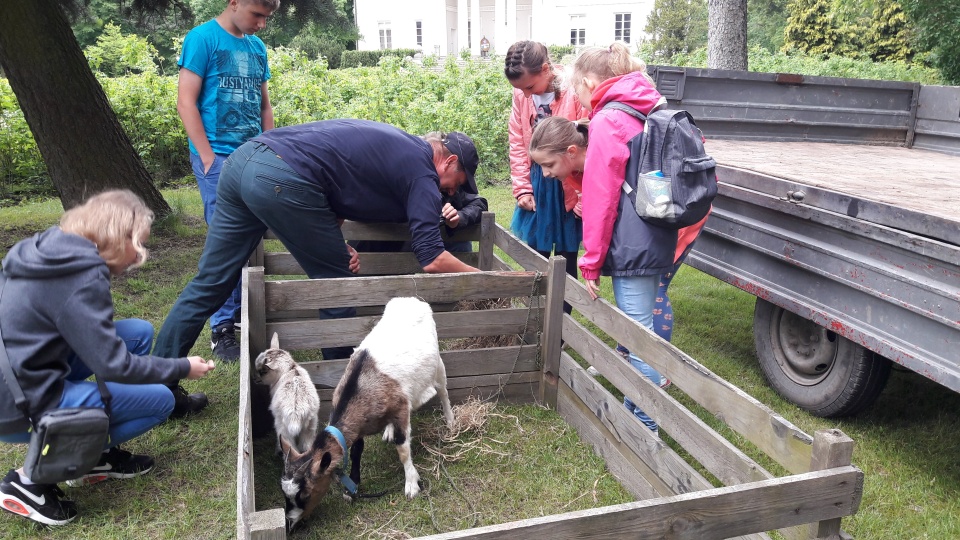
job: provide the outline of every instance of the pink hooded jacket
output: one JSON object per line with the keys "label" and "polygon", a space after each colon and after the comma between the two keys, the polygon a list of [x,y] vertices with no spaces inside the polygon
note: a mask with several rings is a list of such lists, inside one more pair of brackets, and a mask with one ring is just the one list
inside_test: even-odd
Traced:
{"label": "pink hooded jacket", "polygon": [[[595,89],[591,101],[593,109],[589,126],[589,142],[583,179],[582,205],[583,213],[583,242],[585,253],[578,262],[583,278],[592,280],[600,278],[614,235],[614,227],[618,219],[618,211],[629,153],[627,142],[643,130],[643,122],[621,111],[601,108],[608,102],[615,101],[627,104],[646,114],[667,103],[654,86],[640,71],[606,80]],[[649,249],[638,256],[630,256],[630,267],[606,268],[619,275],[643,275],[647,273],[657,273],[657,267],[672,266],[676,236],[672,236],[668,253],[660,253],[659,242],[645,242],[639,237],[637,244],[648,245]],[[638,230],[636,234],[643,235],[645,230]]]}
{"label": "pink hooded jacket", "polygon": [[[522,195],[533,193],[530,175],[531,161],[528,150],[536,119],[536,112],[532,98],[525,97],[522,90],[514,89],[512,109],[509,124],[509,154],[513,195],[516,200]],[[552,115],[574,120],[587,116],[587,111],[582,107],[576,94],[572,88],[564,88],[555,98],[551,105]],[[571,210],[577,202],[577,195],[574,189],[579,189],[578,185],[571,182],[572,179],[563,179],[564,200],[567,211]],[[559,67],[555,67],[555,75],[561,79],[561,88],[565,86],[566,71]]]}

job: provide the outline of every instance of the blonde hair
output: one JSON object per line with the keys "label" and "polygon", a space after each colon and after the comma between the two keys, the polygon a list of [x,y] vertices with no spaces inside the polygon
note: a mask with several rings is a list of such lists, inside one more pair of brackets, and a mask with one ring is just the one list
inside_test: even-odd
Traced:
{"label": "blonde hair", "polygon": [[588,128],[589,120],[573,121],[557,116],[542,119],[536,126],[532,135],[529,147],[529,152],[546,152],[550,154],[562,154],[570,145],[586,148],[588,143]]}
{"label": "blonde hair", "polygon": [[643,73],[646,78],[653,84],[652,78],[646,72],[646,65],[644,61],[631,55],[629,47],[621,42],[615,42],[607,48],[593,47],[584,50],[576,59],[573,66],[575,84],[581,84],[582,79],[589,75],[600,81],[638,71]]}
{"label": "blonde hair", "polygon": [[115,265],[126,258],[126,240],[131,239],[139,259],[131,268],[141,265],[148,258],[148,250],[142,245],[142,240],[150,230],[154,217],[153,213],[138,196],[128,190],[111,190],[94,195],[80,205],[73,208],[64,213],[60,221],[60,228],[66,232],[82,236],[95,243],[102,258],[110,265]]}

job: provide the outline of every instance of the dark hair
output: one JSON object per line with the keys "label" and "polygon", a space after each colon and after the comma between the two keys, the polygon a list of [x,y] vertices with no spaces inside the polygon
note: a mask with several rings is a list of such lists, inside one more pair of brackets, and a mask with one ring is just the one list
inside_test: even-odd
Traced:
{"label": "dark hair", "polygon": [[562,154],[567,148],[572,145],[584,148],[588,145],[588,128],[589,120],[583,119],[578,121],[570,120],[557,116],[542,119],[534,129],[529,147],[530,152],[539,151],[554,154]]}
{"label": "dark hair", "polygon": [[520,41],[513,44],[508,50],[505,57],[505,64],[504,73],[508,80],[512,81],[518,79],[524,75],[530,73],[534,74],[542,72],[543,64],[551,64],[547,47],[541,43],[530,41]]}

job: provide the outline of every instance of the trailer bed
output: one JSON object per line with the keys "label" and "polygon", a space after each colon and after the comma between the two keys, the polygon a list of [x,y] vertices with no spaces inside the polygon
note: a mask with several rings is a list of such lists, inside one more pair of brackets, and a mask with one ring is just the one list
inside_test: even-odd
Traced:
{"label": "trailer bed", "polygon": [[[960,157],[926,150],[838,143],[723,140],[708,140],[704,147],[718,161],[718,178],[721,183],[739,186],[795,203],[833,212],[928,238],[952,246],[960,246]],[[960,260],[954,254],[945,260],[960,265]]]}
{"label": "trailer bed", "polygon": [[763,174],[892,205],[954,221],[960,221],[960,157],[926,150],[893,147],[815,142],[780,142],[708,140],[705,146],[707,150],[720,164],[749,170]]}

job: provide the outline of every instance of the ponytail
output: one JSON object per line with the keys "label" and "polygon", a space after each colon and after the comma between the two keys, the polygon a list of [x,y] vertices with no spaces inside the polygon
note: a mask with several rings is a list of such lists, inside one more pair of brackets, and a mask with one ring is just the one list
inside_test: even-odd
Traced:
{"label": "ponytail", "polygon": [[556,116],[543,119],[539,122],[534,130],[529,147],[530,152],[538,151],[553,154],[561,154],[570,146],[575,146],[586,148],[588,144],[588,128],[589,120],[584,118],[578,121],[573,121]]}

